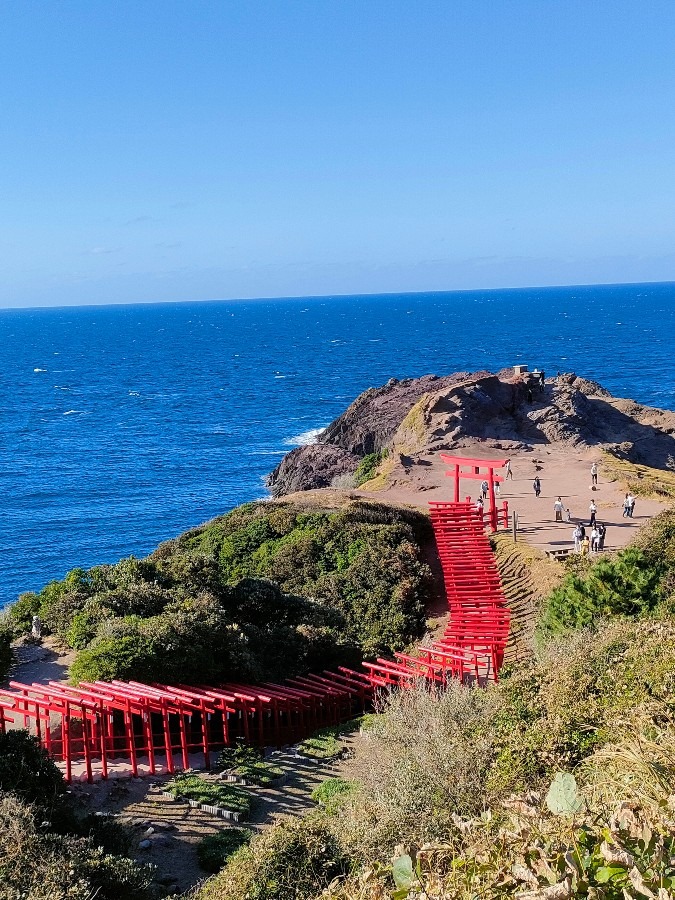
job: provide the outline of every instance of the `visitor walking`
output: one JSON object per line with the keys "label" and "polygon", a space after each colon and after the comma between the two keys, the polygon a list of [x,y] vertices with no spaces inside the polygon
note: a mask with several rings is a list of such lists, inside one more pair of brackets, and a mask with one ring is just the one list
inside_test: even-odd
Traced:
{"label": "visitor walking", "polygon": [[533,483],[533,489],[536,497],[539,497],[541,492],[541,483],[539,477],[535,476]]}
{"label": "visitor walking", "polygon": [[594,462],[591,467],[592,486],[597,485],[598,481],[598,468],[596,463]]}
{"label": "visitor walking", "polygon": [[629,508],[629,512],[628,514],[630,518],[633,518],[634,509],[636,500],[634,496],[630,493],[628,494]]}
{"label": "visitor walking", "polygon": [[555,522],[561,522],[563,514],[564,505],[559,495],[553,506],[555,514]]}
{"label": "visitor walking", "polygon": [[623,508],[622,517],[630,517],[630,505],[629,494],[627,493],[623,502]]}
{"label": "visitor walking", "polygon": [[573,532],[574,545],[575,549],[575,553],[579,554],[581,550],[581,542],[583,538],[583,533],[582,526],[578,523]]}
{"label": "visitor walking", "polygon": [[476,501],[476,510],[482,518],[483,515],[484,509],[484,502],[482,496],[479,496]]}
{"label": "visitor walking", "polygon": [[569,508],[567,508],[566,511],[566,522],[570,523],[571,521],[571,512]]}
{"label": "visitor walking", "polygon": [[589,506],[590,520],[590,527],[594,527],[596,523],[597,506],[592,499]]}
{"label": "visitor walking", "polygon": [[495,496],[497,499],[500,497],[501,487],[500,489],[500,484],[499,482],[495,482],[494,487]]}
{"label": "visitor walking", "polygon": [[486,499],[488,495],[489,485],[487,480],[482,480],[480,488],[483,499]]}
{"label": "visitor walking", "polygon": [[505,480],[512,479],[513,479],[513,474],[511,466],[511,462],[510,459],[506,461],[505,468]]}

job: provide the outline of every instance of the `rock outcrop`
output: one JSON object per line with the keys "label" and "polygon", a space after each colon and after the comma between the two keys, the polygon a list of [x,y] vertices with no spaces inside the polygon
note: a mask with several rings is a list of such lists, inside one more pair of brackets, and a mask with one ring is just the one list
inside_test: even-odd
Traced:
{"label": "rock outcrop", "polygon": [[427,453],[460,448],[479,442],[496,449],[512,451],[553,444],[566,447],[599,446],[620,458],[659,469],[675,469],[675,413],[643,406],[632,401],[616,398],[595,382],[567,374],[548,380],[542,389],[507,369],[499,374],[462,372],[440,378],[432,375],[400,382],[393,379],[381,388],[365,391],[320,435],[318,444],[296,449],[286,456],[270,477],[269,484],[275,497],[295,491],[330,486],[338,475],[354,473],[362,456],[386,449],[392,452],[388,470],[401,466],[404,471]]}

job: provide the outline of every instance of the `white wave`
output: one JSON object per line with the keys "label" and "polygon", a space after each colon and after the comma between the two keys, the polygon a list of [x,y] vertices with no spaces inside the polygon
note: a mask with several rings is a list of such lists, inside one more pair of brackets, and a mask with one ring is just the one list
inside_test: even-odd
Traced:
{"label": "white wave", "polygon": [[140,396],[140,393],[136,391],[129,391],[128,394],[130,396]]}
{"label": "white wave", "polygon": [[34,373],[40,373],[47,372],[47,370],[43,368],[34,368]]}
{"label": "white wave", "polygon": [[324,430],[326,426],[322,426],[316,428],[310,429],[292,437],[287,438],[282,442],[287,446],[301,446],[316,443],[319,434]]}
{"label": "white wave", "polygon": [[282,450],[252,450],[246,455],[265,455],[263,456],[272,455],[281,455],[279,456],[285,455],[286,451]]}
{"label": "white wave", "polygon": [[81,410],[72,409],[63,413],[63,415],[84,414],[85,414],[85,412]]}

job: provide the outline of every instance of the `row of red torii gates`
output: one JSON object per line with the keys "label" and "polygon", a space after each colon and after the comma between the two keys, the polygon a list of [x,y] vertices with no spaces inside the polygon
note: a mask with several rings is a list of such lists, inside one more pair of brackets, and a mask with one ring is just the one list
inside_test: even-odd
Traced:
{"label": "row of red torii gates", "polygon": [[[454,479],[454,500],[430,502],[430,511],[448,599],[449,619],[442,637],[419,645],[413,654],[398,652],[392,658],[364,662],[361,671],[345,667],[286,679],[283,683],[248,685],[234,682],[218,686],[145,684],[133,681],[89,682],[74,686],[59,682],[25,684],[11,681],[9,690],[0,690],[0,733],[8,727],[28,728],[61,766],[67,780],[104,778],[120,774],[120,760],[124,763],[124,775],[166,773],[197,766],[211,767],[211,752],[240,741],[259,746],[281,746],[298,742],[320,728],[344,721],[370,708],[376,691],[410,687],[422,680],[442,687],[453,679],[480,685],[497,679],[509,633],[510,614],[485,526],[496,532],[499,524],[494,485],[504,480],[496,471],[508,462],[440,455],[451,468],[446,474]],[[486,518],[469,497],[460,502],[460,479],[487,481],[489,504]],[[508,504],[502,504],[503,526],[508,528]]]}

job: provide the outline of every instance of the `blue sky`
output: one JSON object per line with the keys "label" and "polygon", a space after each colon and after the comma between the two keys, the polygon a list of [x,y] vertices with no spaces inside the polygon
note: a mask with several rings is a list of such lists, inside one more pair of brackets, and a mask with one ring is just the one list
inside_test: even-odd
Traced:
{"label": "blue sky", "polygon": [[7,0],[0,8],[0,307],[471,288],[675,279],[675,2],[604,0],[419,0],[283,0],[99,2]]}

